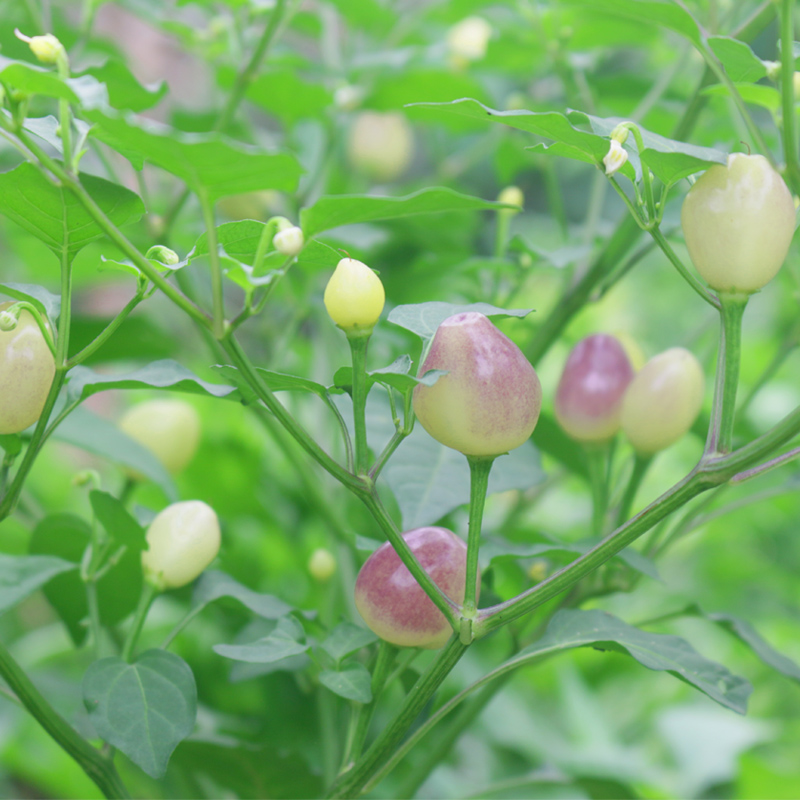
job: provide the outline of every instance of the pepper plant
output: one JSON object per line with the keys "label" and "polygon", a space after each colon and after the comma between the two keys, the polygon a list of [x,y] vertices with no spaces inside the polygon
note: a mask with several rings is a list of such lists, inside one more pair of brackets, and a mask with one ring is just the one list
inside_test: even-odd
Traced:
{"label": "pepper plant", "polygon": [[794,238],[799,184],[796,11],[793,1],[549,0],[538,3],[386,3],[375,0],[230,0],[182,3],[0,0],[0,448],[0,788],[10,797],[764,797],[798,791],[797,470],[800,398],[796,380],[798,256]]}

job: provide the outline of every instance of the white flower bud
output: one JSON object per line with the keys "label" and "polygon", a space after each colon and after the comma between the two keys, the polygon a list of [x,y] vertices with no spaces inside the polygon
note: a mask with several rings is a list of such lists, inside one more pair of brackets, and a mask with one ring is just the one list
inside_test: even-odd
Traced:
{"label": "white flower bud", "polygon": [[297,256],[304,246],[304,236],[302,230],[296,226],[291,226],[280,231],[273,237],[273,244],[276,250],[282,254],[288,256]]}
{"label": "white flower bud", "polygon": [[60,41],[52,34],[48,33],[40,36],[28,37],[23,34],[18,30],[14,30],[16,35],[21,40],[27,42],[32,52],[40,62],[47,64],[56,64],[61,60],[66,59],[66,52]]}
{"label": "white flower bud", "polygon": [[624,147],[615,139],[611,139],[608,152],[603,159],[603,163],[605,166],[605,174],[610,177],[617,172],[628,161],[628,154]]}
{"label": "white flower bud", "polygon": [[14,313],[7,310],[2,310],[0,313],[0,330],[8,332],[14,330],[17,326],[18,322],[18,318]]}
{"label": "white flower bud", "polygon": [[482,59],[485,55],[492,32],[491,26],[484,18],[477,16],[471,16],[464,19],[450,28],[447,34],[447,47],[451,55],[468,61],[476,61]]}

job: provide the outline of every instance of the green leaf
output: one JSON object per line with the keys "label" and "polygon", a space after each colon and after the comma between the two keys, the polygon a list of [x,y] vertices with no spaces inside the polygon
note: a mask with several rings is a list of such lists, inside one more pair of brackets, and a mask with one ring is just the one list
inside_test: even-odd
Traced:
{"label": "green leaf", "polygon": [[376,641],[378,637],[368,629],[346,622],[341,622],[322,643],[321,647],[338,663],[346,656]]}
{"label": "green leaf", "polygon": [[657,27],[671,29],[691,42],[699,49],[702,45],[702,33],[699,25],[684,6],[670,0],[565,0],[566,5],[587,7],[594,13],[620,16],[646,22]]}
{"label": "green leaf", "polygon": [[[131,614],[135,609],[141,593],[142,583],[142,574],[139,549],[129,548],[118,562],[109,569],[97,583],[98,603],[101,621],[106,625],[114,626]],[[91,539],[91,528],[85,520],[72,514],[59,513],[47,516],[38,523],[32,532],[29,549],[32,554],[56,556],[77,565],[81,563]],[[85,584],[77,570],[55,577],[44,589],[44,594],[63,622],[76,645],[82,644],[87,634],[88,609]]]}
{"label": "green leaf", "polygon": [[60,558],[46,555],[13,556],[0,553],[0,613],[4,612],[46,584],[56,576],[76,568],[75,564]]}
{"label": "green leaf", "polygon": [[121,117],[113,117],[94,111],[86,115],[97,125],[92,130],[92,135],[123,154],[138,170],[146,160],[181,178],[195,193],[206,193],[213,200],[230,195],[266,189],[274,189],[291,192],[297,188],[301,168],[294,156],[286,153],[269,153],[229,142],[219,136],[205,136],[182,134],[168,127],[142,122],[140,126]]}
{"label": "green leaf", "polygon": [[13,61],[0,55],[0,81],[8,87],[12,87],[27,95],[39,94],[44,96],[67,100],[71,103],[78,104],[80,99],[68,83],[61,79],[55,71],[24,62]]}
{"label": "green leaf", "polygon": [[106,531],[119,545],[123,545],[135,551],[142,551],[147,549],[144,529],[131,515],[120,501],[109,493],[97,490],[92,490],[89,495],[90,502],[95,515]]}
{"label": "green leaf", "polygon": [[143,87],[122,61],[110,59],[102,65],[89,67],[82,74],[89,75],[105,85],[108,93],[109,103],[113,108],[138,112],[146,110],[158,104],[168,91],[167,83],[163,80],[156,84]]}
{"label": "green leaf", "polygon": [[60,296],[52,294],[43,287],[36,285],[26,284],[6,283],[0,285],[0,293],[18,300],[23,300],[31,303],[37,307],[52,324],[56,322],[60,314],[61,302]]}
{"label": "green leaf", "polygon": [[767,70],[762,60],[758,58],[748,44],[739,40],[725,36],[710,36],[707,40],[708,45],[723,65],[731,80],[735,82],[755,83],[767,75]]}
{"label": "green leaf", "polygon": [[[433,524],[446,514],[469,501],[469,469],[464,455],[438,443],[418,426],[413,433],[401,443],[384,471],[385,478],[397,501],[401,512],[404,530]],[[527,489],[543,481],[545,477],[540,465],[538,453],[531,443],[526,444],[497,459],[491,471],[488,490],[489,494],[515,489]]]}
{"label": "green leaf", "polygon": [[[748,83],[736,83],[734,87],[745,103],[765,108],[773,114],[777,114],[781,106],[781,94],[775,87]],[[716,84],[703,89],[703,94],[709,96],[730,97],[732,93],[726,85]]]}
{"label": "green leaf", "polygon": [[[0,174],[0,212],[45,243],[60,258],[62,252],[70,259],[87,244],[103,236],[104,232],[70,191],[55,186],[32,164],[26,162],[7,172]],[[79,179],[83,187],[112,223],[119,227],[138,220],[146,210],[138,195],[121,186],[87,174],[82,174]]]}
{"label": "green leaf", "polygon": [[598,610],[561,610],[552,618],[543,637],[519,653],[511,662],[536,660],[544,654],[572,648],[588,646],[601,650],[611,650],[631,656],[648,669],[667,672],[700,690],[721,705],[743,715],[746,711],[747,700],[753,688],[745,679],[733,675],[723,666],[703,657],[685,640],[677,636],[649,633],[629,625],[611,614]]}
{"label": "green leaf", "polygon": [[294,609],[275,596],[256,592],[243,585],[226,573],[214,570],[207,570],[200,577],[196,584],[192,598],[192,609],[198,611],[207,605],[224,597],[232,598],[243,604],[252,612],[265,619],[279,619],[286,616]]}
{"label": "green leaf", "polygon": [[53,433],[53,437],[130,468],[136,473],[141,474],[152,480],[161,487],[169,499],[174,502],[178,499],[176,487],[170,475],[152,452],[123,433],[117,426],[81,407],[75,409],[58,426]]}
{"label": "green leaf", "polygon": [[456,192],[447,188],[436,187],[421,190],[403,197],[378,197],[370,195],[346,195],[322,197],[311,206],[302,210],[300,216],[302,230],[307,238],[329,229],[352,224],[392,219],[419,214],[503,208],[504,204],[485,200]]}
{"label": "green leaf", "polygon": [[322,684],[336,694],[347,699],[363,703],[368,703],[372,700],[371,681],[371,676],[365,665],[358,663],[344,665],[339,670],[324,670],[320,672],[319,679]]}
{"label": "green leaf", "polygon": [[[388,366],[367,372],[367,388],[377,383],[392,387],[404,394],[412,390],[415,386],[421,385],[431,386],[443,375],[448,373],[443,370],[429,370],[422,378],[408,374],[413,364],[408,354],[399,357]],[[350,393],[352,388],[352,367],[342,367],[335,372],[333,383],[333,387],[337,389],[343,389]]]}
{"label": "green leaf", "polygon": [[142,368],[123,375],[111,376],[95,372],[87,367],[79,366],[71,370],[67,393],[68,401],[72,403],[79,402],[96,393],[113,389],[138,389],[149,388],[166,389],[191,394],[238,400],[238,393],[234,387],[204,381],[182,365],[170,359],[166,359],[153,362]]}
{"label": "green leaf", "polygon": [[793,681],[800,682],[800,666],[790,659],[772,648],[748,622],[732,615],[721,613],[712,613],[705,616],[746,644],[763,662]]}
{"label": "green leaf", "polygon": [[[288,391],[307,391],[322,397],[327,397],[328,389],[323,385],[311,380],[301,377],[274,372],[261,368],[257,368],[258,373],[273,392]],[[237,368],[227,365],[216,365],[211,368],[224,379],[234,382],[241,380]]]}
{"label": "green leaf", "polygon": [[343,253],[323,243],[316,240],[309,240],[297,258],[298,264],[301,268],[312,271],[334,269],[340,260],[344,257]]}
{"label": "green leaf", "polygon": [[[220,247],[232,258],[240,262],[252,266],[254,262],[259,243],[264,232],[269,226],[265,223],[254,220],[243,220],[232,222],[223,223],[216,227],[217,240]],[[202,232],[186,260],[191,260],[209,253],[207,232]]]}
{"label": "green leaf", "polygon": [[145,652],[130,664],[116,657],[102,659],[91,664],[83,679],[84,703],[98,735],[104,740],[121,751],[153,778],[160,778],[165,774],[170,757],[176,746],[193,731],[197,710],[197,694],[194,676],[188,664],[172,653],[157,648]]}
{"label": "green leaf", "polygon": [[250,643],[242,645],[214,645],[213,650],[220,655],[233,660],[254,663],[271,663],[303,653],[309,649],[310,645],[304,642],[305,635],[302,627],[298,621],[292,617],[287,616],[280,619],[272,633],[267,636]]}
{"label": "green leaf", "polygon": [[532,310],[506,310],[484,303],[477,303],[465,305],[460,305],[437,301],[425,302],[427,303],[396,306],[388,316],[388,321],[412,332],[419,336],[426,342],[432,338],[440,324],[446,319],[456,314],[468,312],[477,312],[489,317],[511,317],[524,318]]}

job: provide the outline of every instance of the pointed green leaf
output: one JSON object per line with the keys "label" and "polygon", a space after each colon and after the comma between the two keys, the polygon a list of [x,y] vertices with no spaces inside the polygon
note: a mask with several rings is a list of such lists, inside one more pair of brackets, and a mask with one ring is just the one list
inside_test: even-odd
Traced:
{"label": "pointed green leaf", "polygon": [[304,642],[305,635],[301,625],[292,617],[283,617],[278,622],[272,633],[267,636],[250,643],[241,645],[230,645],[220,644],[213,647],[214,651],[223,657],[238,661],[253,663],[271,663],[306,652],[310,645]]}
{"label": "pointed green leaf", "polygon": [[97,490],[92,490],[89,495],[91,506],[96,516],[108,534],[119,544],[136,551],[145,550],[147,546],[144,529],[131,515],[120,501],[109,493]]}
{"label": "pointed green leaf", "polygon": [[743,678],[733,675],[725,667],[702,656],[685,640],[678,636],[650,633],[631,626],[611,614],[598,610],[561,610],[552,618],[543,637],[515,657],[512,662],[536,659],[547,653],[578,647],[588,646],[602,650],[612,650],[629,655],[649,669],[667,672],[700,690],[721,705],[742,714],[746,712],[747,699],[752,691],[752,686]]}
{"label": "pointed green leaf", "polygon": [[199,610],[209,604],[223,597],[233,598],[241,603],[254,613],[265,619],[278,619],[287,615],[294,609],[275,596],[256,592],[243,585],[226,573],[214,570],[207,570],[200,577],[196,584],[192,598],[192,606],[194,610]]}
{"label": "pointed green leaf", "polygon": [[109,98],[109,103],[113,108],[140,112],[153,107],[166,95],[168,88],[166,81],[161,81],[157,84],[146,86],[141,84],[122,61],[110,59],[103,64],[87,68],[83,74],[89,75],[106,86]]}
{"label": "pointed green leaf", "polygon": [[[32,164],[26,162],[7,172],[0,174],[0,212],[41,240],[59,257],[63,253],[70,259],[87,244],[103,236],[104,232],[71,192],[54,185]],[[121,186],[87,174],[81,174],[80,181],[86,191],[115,225],[120,226],[136,221],[145,211],[142,201],[136,194]]]}
{"label": "pointed green leaf", "polygon": [[376,641],[378,637],[369,630],[346,622],[338,624],[320,646],[338,663],[346,656]]}
{"label": "pointed green leaf", "polygon": [[368,704],[372,699],[371,682],[371,675],[364,665],[359,663],[345,665],[337,670],[322,670],[319,676],[320,682],[334,693],[346,699]]}
{"label": "pointed green leaf", "polygon": [[91,130],[93,135],[128,158],[135,167],[140,169],[144,161],[152,163],[182,179],[193,191],[205,193],[213,200],[230,195],[266,189],[295,191],[302,170],[295,157],[287,153],[269,153],[230,142],[219,136],[206,136],[183,134],[166,127],[144,122],[137,124],[121,117],[114,117],[95,111],[86,115],[97,125]]}
{"label": "pointed green leaf", "polygon": [[310,238],[323,231],[346,225],[392,219],[419,214],[427,214],[454,211],[472,211],[506,207],[502,204],[459,193],[447,188],[436,187],[421,190],[403,197],[378,197],[370,195],[346,195],[322,197],[311,206],[300,211],[301,226],[306,237]]}
{"label": "pointed green leaf", "polygon": [[757,57],[748,44],[739,40],[725,36],[710,36],[707,41],[709,46],[722,64],[733,82],[741,82],[754,83],[768,75],[763,61]]}
{"label": "pointed green leaf", "polygon": [[192,732],[196,720],[197,693],[194,677],[189,665],[176,655],[160,649],[145,652],[130,664],[117,657],[105,658],[93,663],[86,672],[83,683],[84,703],[98,735],[104,740],[121,751],[153,778],[160,778],[165,774],[170,757],[176,746]]}
{"label": "pointed green leaf", "polygon": [[422,338],[426,342],[432,338],[440,324],[446,319],[456,314],[468,312],[477,312],[489,317],[512,317],[523,318],[531,313],[531,309],[515,310],[506,310],[484,303],[477,303],[465,305],[460,305],[436,301],[426,303],[397,306],[388,314],[388,321],[413,332]]}

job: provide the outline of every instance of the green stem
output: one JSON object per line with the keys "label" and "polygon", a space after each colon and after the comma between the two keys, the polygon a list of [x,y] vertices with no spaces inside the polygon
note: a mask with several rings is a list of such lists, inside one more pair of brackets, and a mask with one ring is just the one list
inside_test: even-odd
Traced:
{"label": "green stem", "polygon": [[200,204],[207,236],[209,262],[211,270],[211,281],[213,312],[212,319],[212,331],[216,339],[220,339],[224,336],[226,328],[223,281],[219,255],[217,234],[214,217],[213,205],[207,193],[204,191],[197,193]]}
{"label": "green stem", "polygon": [[135,613],[133,622],[127,636],[122,650],[121,657],[125,662],[131,662],[137,642],[152,603],[158,593],[158,589],[151,583],[145,582],[140,596],[138,605]]}
{"label": "green stem", "polygon": [[367,376],[366,369],[366,358],[369,340],[369,335],[359,334],[347,336],[351,351],[352,365],[352,390],[355,454],[355,475],[364,476],[368,471],[368,448],[366,426]]}
{"label": "green stem", "polygon": [[349,771],[340,776],[331,788],[328,798],[355,798],[360,794],[366,784],[397,748],[411,726],[444,680],[468,648],[460,642],[458,637],[453,636],[410,690],[397,714],[366,752]]}
{"label": "green stem", "polygon": [[336,779],[338,759],[338,743],[340,739],[340,734],[336,718],[336,709],[337,699],[335,695],[325,688],[320,687],[317,692],[317,707],[321,740],[322,762],[322,772],[325,785],[330,785]]}
{"label": "green stem", "polygon": [[793,14],[796,6],[796,0],[781,0],[780,25],[781,83],[782,118],[781,128],[785,165],[785,175],[794,193],[800,192],[800,163],[798,159],[795,104],[797,99],[794,92],[794,82],[795,64]]}
{"label": "green stem", "polygon": [[469,622],[468,628],[461,631],[462,643],[468,644],[472,641],[471,622],[477,611],[478,561],[483,513],[491,469],[496,456],[467,456],[470,472],[470,493],[467,554],[463,613],[466,620],[462,619],[462,623]]}
{"label": "green stem", "polygon": [[617,513],[616,522],[617,528],[621,525],[629,518],[631,509],[642,481],[652,461],[652,455],[643,455],[636,453],[634,459],[633,468]]}
{"label": "green stem", "polygon": [[720,326],[720,336],[715,386],[715,393],[706,446],[706,454],[730,452],[732,444],[741,354],[741,332],[742,318],[749,296],[736,294],[721,294]]}
{"label": "green stem", "polygon": [[352,767],[362,752],[371,720],[380,695],[385,685],[389,670],[398,652],[397,648],[385,641],[380,641],[376,661],[373,669],[371,684],[372,700],[367,704],[357,703],[354,712],[353,734],[346,749],[341,772],[345,772]]}
{"label": "green stem", "polygon": [[0,674],[21,703],[60,747],[72,757],[107,798],[126,798],[130,796],[110,759],[106,758],[77,733],[57,712],[33,684],[2,643],[0,643]]}
{"label": "green stem", "polygon": [[592,498],[592,529],[594,537],[599,537],[603,535],[608,504],[608,468],[609,448],[607,443],[587,446],[585,449],[587,460]]}
{"label": "green stem", "polygon": [[719,301],[699,280],[686,266],[674,251],[658,226],[649,228],[649,233],[679,273],[690,286],[703,300],[716,308],[720,307]]}

